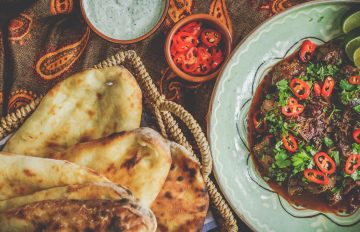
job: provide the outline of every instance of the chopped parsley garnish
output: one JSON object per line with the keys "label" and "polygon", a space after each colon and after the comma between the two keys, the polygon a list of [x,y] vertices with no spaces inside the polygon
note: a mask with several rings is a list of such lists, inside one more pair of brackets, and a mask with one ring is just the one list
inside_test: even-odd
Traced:
{"label": "chopped parsley garnish", "polygon": [[332,141],[333,140],[328,137],[325,137],[324,139],[324,143],[326,147],[331,148],[334,144],[334,142]]}
{"label": "chopped parsley garnish", "polygon": [[312,161],[312,157],[309,155],[303,150],[299,152],[291,156],[293,157],[291,157],[293,168],[294,166],[293,173],[295,174],[303,171],[308,168]]}
{"label": "chopped parsley garnish", "polygon": [[352,145],[352,153],[356,154],[360,154],[360,144],[354,143]]}
{"label": "chopped parsley garnish", "polygon": [[282,148],[282,141],[278,141],[280,142],[277,142],[274,149],[275,157],[275,164],[273,168],[280,168],[280,169],[288,167],[292,164],[291,163],[288,156],[287,151]]}
{"label": "chopped parsley garnish", "polygon": [[329,152],[330,157],[334,159],[333,160],[335,161],[335,163],[337,166],[340,165],[340,158],[339,151],[338,151],[332,150],[334,151]]}
{"label": "chopped parsley garnish", "polygon": [[286,106],[288,98],[292,96],[292,92],[289,86],[289,81],[282,79],[276,83],[277,88],[279,92],[279,105],[282,106]]}
{"label": "chopped parsley garnish", "polygon": [[275,109],[269,110],[265,116],[265,120],[267,121],[269,128],[269,132],[273,134],[278,134],[276,133],[280,132],[281,136],[286,135],[287,135],[289,131],[296,135],[298,134],[299,126],[299,124],[289,121],[285,121],[285,120],[281,113],[278,112],[278,109],[274,108]]}
{"label": "chopped parsley garnish", "polygon": [[316,81],[324,81],[325,77],[330,76],[334,77],[338,72],[339,70],[338,66],[329,64],[327,65],[319,63],[316,64],[312,63],[307,67],[307,78],[308,76],[309,80]]}
{"label": "chopped parsley garnish", "polygon": [[351,105],[354,110],[359,113],[360,113],[360,85],[353,85],[348,82],[349,81],[344,79],[342,80],[341,80],[339,85],[342,91],[340,92],[341,102],[345,105]]}

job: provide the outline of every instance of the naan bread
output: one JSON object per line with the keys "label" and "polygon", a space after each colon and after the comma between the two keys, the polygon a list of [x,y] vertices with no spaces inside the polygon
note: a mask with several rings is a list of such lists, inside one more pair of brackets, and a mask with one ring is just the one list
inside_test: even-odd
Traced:
{"label": "naan bread", "polygon": [[171,144],[172,165],[169,174],[161,191],[151,207],[157,219],[158,225],[157,231],[190,231],[201,231],[208,210],[209,200],[206,186],[200,171],[200,165],[185,148],[173,142]]}
{"label": "naan bread", "polygon": [[116,132],[138,128],[140,124],[142,109],[142,96],[141,91],[134,77],[124,68],[114,67],[97,70],[93,69],[81,72],[73,75],[58,84],[48,92],[35,111],[9,140],[6,144],[3,151],[19,154],[44,157],[57,151],[62,151],[79,142],[95,139],[106,136]]}
{"label": "naan bread", "polygon": [[95,182],[110,182],[107,178],[90,169],[73,164],[67,161],[17,155],[9,155],[2,153],[0,155],[0,200],[3,200],[19,196],[22,196],[34,193],[34,192],[49,188],[74,184],[79,184]]}
{"label": "naan bread", "polygon": [[153,232],[156,228],[156,220],[151,210],[143,207],[134,201],[125,198],[118,200],[51,200],[32,203],[0,214],[0,230],[3,232],[33,232],[40,231],[44,232],[63,231],[69,232],[84,231],[108,232],[113,231],[140,232]]}
{"label": "naan bread", "polygon": [[52,158],[66,160],[75,163],[79,165],[88,167],[102,174],[115,183],[123,186],[129,189],[139,201],[146,206],[150,206],[158,194],[168,174],[171,163],[171,158],[169,144],[159,133],[149,128],[141,128],[112,135],[111,136],[92,141],[79,144],[65,151],[53,155]]}
{"label": "naan bread", "polygon": [[29,195],[17,197],[6,200],[0,201],[0,213],[28,204],[41,201],[48,200],[59,200],[63,199],[82,200],[93,200],[100,199],[113,200],[117,200],[125,198],[129,199],[134,200],[132,193],[128,190],[120,186],[118,186],[112,183],[106,183],[91,183],[79,185],[72,185],[61,187],[56,187],[40,191]]}

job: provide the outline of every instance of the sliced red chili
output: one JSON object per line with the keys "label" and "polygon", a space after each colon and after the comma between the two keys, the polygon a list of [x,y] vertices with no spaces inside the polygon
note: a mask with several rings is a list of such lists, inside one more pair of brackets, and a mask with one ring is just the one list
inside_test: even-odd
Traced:
{"label": "sliced red chili", "polygon": [[193,43],[187,42],[180,42],[176,44],[175,43],[175,48],[176,52],[180,53],[184,53],[188,51],[190,48],[195,47],[191,44]]}
{"label": "sliced red chili", "polygon": [[179,44],[184,43],[191,43],[193,47],[198,45],[198,41],[197,37],[190,33],[182,31],[178,31],[180,32],[177,32],[175,37],[174,38]]}
{"label": "sliced red chili", "polygon": [[336,166],[334,161],[329,155],[324,152],[318,152],[313,158],[315,163],[317,166],[323,173],[330,174],[334,173],[336,169]]}
{"label": "sliced red chili", "polygon": [[315,82],[313,88],[315,96],[320,96],[321,94],[321,87],[319,83]]}
{"label": "sliced red chili", "polygon": [[185,55],[180,53],[176,54],[175,54],[173,58],[174,61],[177,66],[180,66],[184,63],[185,59]]}
{"label": "sliced red chili", "polygon": [[262,115],[260,111],[256,111],[258,112],[255,112],[252,118],[255,130],[259,133],[262,133],[266,131],[267,129],[267,124]]}
{"label": "sliced red chili", "polygon": [[209,50],[210,54],[214,57],[222,57],[222,51],[217,47],[210,47]]}
{"label": "sliced red chili", "polygon": [[301,48],[299,52],[299,56],[301,61],[305,63],[309,61],[313,56],[316,49],[317,45],[313,43],[309,40],[305,40],[303,43]]}
{"label": "sliced red chili", "polygon": [[311,169],[308,169],[304,170],[304,177],[310,181],[317,184],[326,185],[329,183],[329,179],[328,176],[324,175],[326,174],[322,172],[317,170]]}
{"label": "sliced red chili", "polygon": [[190,33],[195,36],[198,37],[200,35],[202,24],[201,22],[193,21],[195,22],[191,22],[187,24],[180,29],[180,31],[182,31]]}
{"label": "sliced red chili", "polygon": [[354,173],[360,166],[360,155],[356,154],[351,154],[348,158],[345,164],[345,172],[350,175]]}
{"label": "sliced red chili", "polygon": [[190,48],[186,53],[185,58],[185,63],[188,64],[195,64],[197,62],[198,56],[198,49],[195,47]]}
{"label": "sliced red chili", "polygon": [[217,46],[220,42],[222,38],[221,34],[217,31],[212,29],[205,29],[201,34],[201,40],[203,43],[205,45],[209,47]]}
{"label": "sliced red chili", "polygon": [[354,130],[353,134],[353,138],[356,143],[360,143],[360,129],[355,129],[357,130]]}
{"label": "sliced red chili", "polygon": [[294,136],[289,133],[288,136],[283,136],[282,138],[282,142],[285,149],[292,153],[296,151],[298,147],[297,143]]}
{"label": "sliced red chili", "polygon": [[356,85],[360,85],[360,76],[350,76],[348,80],[350,84]]}
{"label": "sliced red chili", "polygon": [[335,85],[335,83],[334,79],[330,76],[328,76],[325,80],[323,86],[322,85],[321,95],[324,97],[329,97],[332,93],[333,89]]}
{"label": "sliced red chili", "polygon": [[171,56],[174,57],[177,53],[177,48],[176,50],[177,44],[177,43],[178,42],[172,41],[170,49]]}
{"label": "sliced red chili", "polygon": [[211,69],[212,68],[214,70],[223,62],[223,58],[221,57],[214,56],[216,57],[212,57]]}
{"label": "sliced red chili", "polygon": [[201,46],[199,46],[197,50],[198,52],[198,58],[203,61],[207,61],[205,62],[209,63],[211,62],[211,55],[205,47]]}
{"label": "sliced red chili", "polygon": [[310,89],[308,84],[304,81],[297,78],[293,78],[290,83],[290,87],[295,96],[299,98],[300,99],[305,99],[309,97],[310,93]]}
{"label": "sliced red chili", "polygon": [[287,101],[287,102],[289,106],[296,105],[298,104],[298,102],[295,98],[291,97],[289,97]]}
{"label": "sliced red chili", "polygon": [[183,61],[181,64],[181,68],[184,72],[189,73],[193,73],[197,67],[198,60],[197,55],[197,51],[195,47],[193,47],[188,50],[184,56]]}
{"label": "sliced red chili", "polygon": [[298,103],[298,102],[295,98],[291,97],[289,97],[287,101],[288,105],[282,107],[282,112],[285,116],[290,117],[296,116],[300,114],[304,111],[304,107],[303,105]]}
{"label": "sliced red chili", "polygon": [[281,108],[283,114],[288,117],[294,117],[300,115],[304,110],[304,106],[301,104],[294,104],[296,105],[291,105],[283,106],[282,109]]}
{"label": "sliced red chili", "polygon": [[185,72],[190,74],[194,74],[195,71],[197,67],[197,63],[191,64],[184,63],[181,65],[181,69]]}
{"label": "sliced red chili", "polygon": [[209,63],[205,61],[203,61],[199,59],[198,63],[197,64],[196,68],[193,72],[192,74],[199,75],[204,75],[208,74],[211,70],[211,67]]}
{"label": "sliced red chili", "polygon": [[212,47],[208,49],[210,50],[209,51],[211,55],[212,64],[211,62],[211,67],[214,71],[217,67],[221,66],[220,65],[223,61],[222,51],[217,47]]}

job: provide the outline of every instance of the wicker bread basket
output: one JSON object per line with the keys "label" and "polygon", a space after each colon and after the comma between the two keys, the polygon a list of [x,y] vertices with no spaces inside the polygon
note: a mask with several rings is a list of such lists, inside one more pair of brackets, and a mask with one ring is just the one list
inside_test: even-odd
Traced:
{"label": "wicker bread basket", "polygon": [[[213,182],[209,177],[212,171],[212,160],[208,142],[202,130],[199,125],[190,113],[186,111],[183,107],[173,102],[166,100],[164,96],[160,94],[152,79],[146,70],[141,60],[137,55],[135,51],[131,51],[120,52],[94,66],[94,68],[101,68],[119,65],[127,68],[135,77],[142,90],[144,96],[145,102],[153,113],[157,121],[161,134],[165,137],[171,139],[187,148],[197,160],[199,160],[192,147],[183,133],[173,115],[184,123],[192,134],[199,149],[200,155],[202,174],[207,186],[211,202],[211,206],[217,211],[216,215],[221,217],[216,218],[222,231],[238,231],[236,221],[232,212]],[[42,97],[39,97],[27,105],[11,113],[0,119],[0,140],[17,129],[23,122],[36,108],[40,102]]]}

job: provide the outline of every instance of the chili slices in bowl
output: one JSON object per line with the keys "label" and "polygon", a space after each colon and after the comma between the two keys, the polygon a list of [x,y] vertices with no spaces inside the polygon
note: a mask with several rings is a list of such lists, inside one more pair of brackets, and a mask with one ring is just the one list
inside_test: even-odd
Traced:
{"label": "chili slices in bowl", "polygon": [[171,46],[170,50],[171,56],[177,66],[183,71],[191,75],[200,75],[198,76],[206,75],[216,70],[224,60],[223,52],[221,46],[222,40],[222,36],[220,32],[207,26],[205,23],[198,21],[193,21],[180,28],[174,35],[171,42]]}
{"label": "chili slices in bowl", "polygon": [[202,82],[210,80],[216,77],[225,61],[230,53],[232,41],[229,29],[214,17],[206,14],[194,14],[185,18],[184,18],[175,24],[168,34],[165,45],[165,57],[171,69],[180,77],[188,81],[195,82]]}

